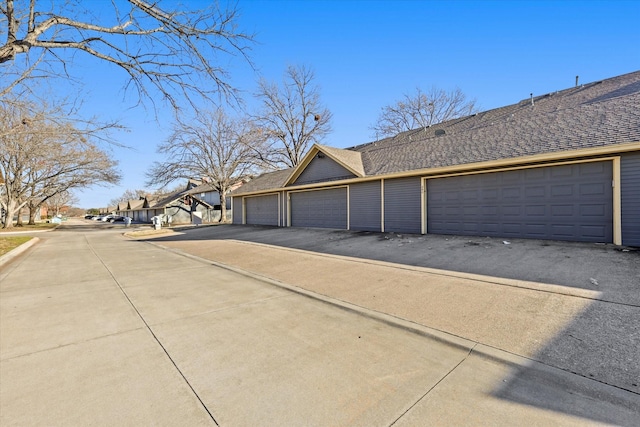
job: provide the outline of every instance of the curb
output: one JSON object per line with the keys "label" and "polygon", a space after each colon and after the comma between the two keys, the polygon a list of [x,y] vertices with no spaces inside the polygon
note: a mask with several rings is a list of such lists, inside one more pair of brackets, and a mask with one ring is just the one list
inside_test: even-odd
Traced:
{"label": "curb", "polygon": [[17,257],[37,243],[40,239],[34,236],[33,238],[5,254],[0,257],[0,267],[8,263]]}
{"label": "curb", "polygon": [[352,312],[409,332],[428,337],[452,346],[469,350],[478,344],[477,342],[442,331],[435,329],[398,317],[324,295],[262,275],[236,267],[190,254],[177,249],[167,247],[152,241],[143,241],[146,243],[166,251],[203,263],[214,266],[290,291],[299,295],[325,303],[344,310]]}
{"label": "curb", "polygon": [[559,285],[496,277],[470,273],[466,273],[425,267],[401,264],[378,260],[315,252],[300,249],[277,246],[257,242],[253,242],[238,240],[233,241],[237,243],[268,248],[274,248],[301,254],[310,254],[345,261],[380,266],[397,269],[425,273],[435,275],[472,280],[495,285],[511,287],[563,295],[573,297],[607,302],[609,301],[602,299],[602,292]]}
{"label": "curb", "polygon": [[[583,382],[606,387],[610,392],[623,399],[628,398],[629,394],[640,395],[638,392],[617,386],[545,363],[539,360],[476,341],[396,316],[321,294],[243,269],[194,255],[150,241],[144,242],[161,249],[206,264],[215,266],[265,283],[332,306],[414,334],[428,338],[449,346],[468,351],[468,356],[474,355],[508,365],[524,369],[528,369],[541,373],[570,376],[579,378]],[[380,264],[398,268],[407,267],[414,270],[456,277],[474,277],[493,284],[525,288],[521,286],[501,282],[509,282],[509,279],[502,279],[472,274],[451,272],[444,270],[439,270],[420,267],[406,266],[372,260],[365,260],[338,255],[324,254],[318,254],[350,261],[368,264]],[[526,288],[531,290],[551,292],[549,289]],[[303,250],[286,248],[293,251],[308,252]],[[588,298],[583,295],[569,295],[576,297]],[[542,284],[544,286],[553,287],[557,285]],[[257,244],[263,246],[271,246],[266,244]],[[253,241],[244,243],[255,244]]]}
{"label": "curb", "polygon": [[[545,368],[558,369],[552,366],[546,365],[534,359],[529,358],[443,331],[392,315],[321,294],[243,269],[190,254],[177,249],[167,247],[151,241],[144,242],[163,250],[203,263],[221,268],[292,292],[297,294],[371,319],[402,330],[432,339],[447,345],[461,349],[506,363],[522,367],[530,367],[535,364]],[[341,256],[329,255],[336,258]]]}

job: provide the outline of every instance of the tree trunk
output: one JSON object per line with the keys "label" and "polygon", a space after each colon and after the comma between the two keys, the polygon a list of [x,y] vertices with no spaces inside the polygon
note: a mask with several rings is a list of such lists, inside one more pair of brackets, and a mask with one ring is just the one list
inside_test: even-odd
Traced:
{"label": "tree trunk", "polygon": [[6,204],[5,222],[3,226],[4,229],[12,228],[13,226],[13,217],[15,214],[17,205],[17,201],[13,199],[10,198],[8,201],[7,206]]}
{"label": "tree trunk", "polygon": [[226,222],[226,207],[225,192],[223,191],[219,191],[219,195],[221,210],[221,214],[219,222],[221,223]]}
{"label": "tree trunk", "polygon": [[28,225],[35,225],[35,221],[36,209],[39,209],[36,207],[31,206],[27,209],[29,209],[29,220]]}
{"label": "tree trunk", "polygon": [[22,215],[22,205],[17,211],[17,216],[16,227],[21,227],[23,226]]}

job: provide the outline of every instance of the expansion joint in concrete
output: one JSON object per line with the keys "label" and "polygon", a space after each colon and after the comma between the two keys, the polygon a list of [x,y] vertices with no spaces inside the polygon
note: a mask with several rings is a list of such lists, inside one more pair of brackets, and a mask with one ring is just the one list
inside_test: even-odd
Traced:
{"label": "expansion joint in concrete", "polygon": [[126,292],[117,278],[112,271],[96,251],[88,240],[85,235],[85,239],[88,246],[91,251],[101,263],[111,276],[115,284],[136,313],[145,326],[148,331],[156,342],[160,347],[168,359],[185,382],[186,384],[207,413],[215,425],[219,426],[219,424],[202,399],[176,363],[144,317]]}

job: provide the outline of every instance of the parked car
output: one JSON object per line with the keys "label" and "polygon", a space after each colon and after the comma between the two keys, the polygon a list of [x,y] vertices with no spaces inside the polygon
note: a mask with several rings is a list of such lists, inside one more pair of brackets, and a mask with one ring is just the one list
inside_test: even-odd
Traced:
{"label": "parked car", "polygon": [[85,214],[84,219],[93,219],[95,215],[86,215]]}
{"label": "parked car", "polygon": [[124,222],[125,218],[124,216],[114,215],[109,218],[108,217],[107,221],[112,223],[117,222]]}

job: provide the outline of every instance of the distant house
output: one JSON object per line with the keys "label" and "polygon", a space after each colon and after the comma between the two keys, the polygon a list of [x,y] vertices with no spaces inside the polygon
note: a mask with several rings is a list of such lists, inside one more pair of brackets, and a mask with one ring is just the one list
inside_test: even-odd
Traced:
{"label": "distant house", "polygon": [[[127,216],[131,218],[136,221],[140,221],[140,213],[145,202],[144,198],[139,199],[131,199],[126,201],[119,204],[117,208],[121,208],[121,204],[123,209],[117,209],[116,214]],[[120,213],[124,211],[126,213]],[[146,218],[144,221],[146,222]]]}
{"label": "distant house", "polygon": [[314,145],[296,168],[265,174],[247,183],[233,193],[233,223],[296,227],[318,227],[366,231],[527,238],[610,243],[640,246],[640,71],[526,99],[516,104],[401,133],[393,137],[345,149]]}
{"label": "distant house", "polygon": [[[208,184],[190,179],[184,189],[176,191],[158,200],[152,199],[148,196],[137,200],[130,200],[123,206],[119,205],[117,211],[119,215],[127,216],[138,222],[150,222],[154,216],[161,216],[164,223],[180,224],[219,222],[221,212],[219,198],[219,193]],[[230,197],[227,205],[229,220],[231,216]]]}

